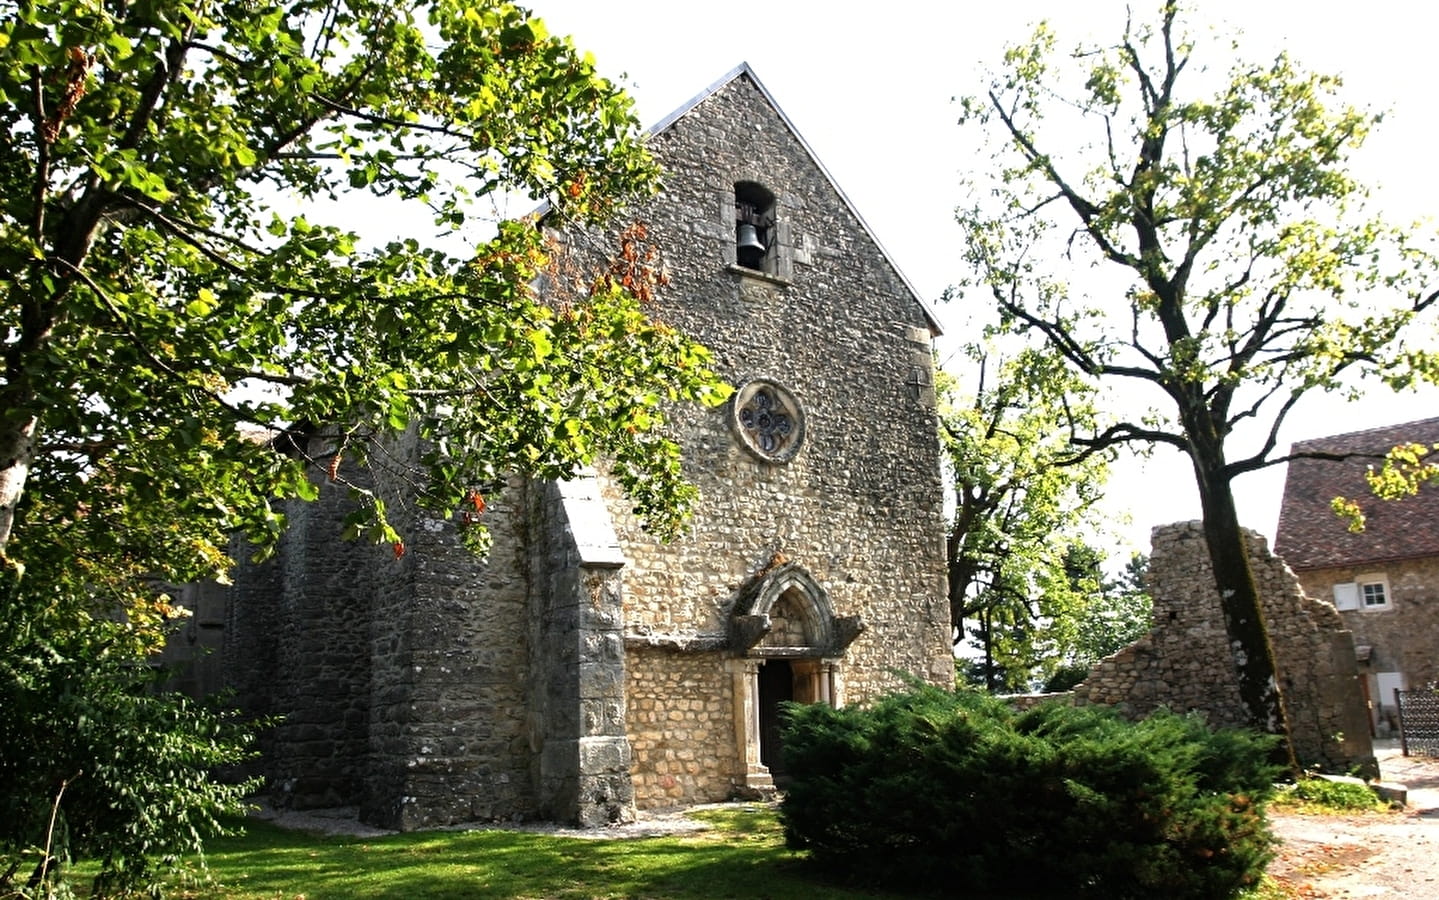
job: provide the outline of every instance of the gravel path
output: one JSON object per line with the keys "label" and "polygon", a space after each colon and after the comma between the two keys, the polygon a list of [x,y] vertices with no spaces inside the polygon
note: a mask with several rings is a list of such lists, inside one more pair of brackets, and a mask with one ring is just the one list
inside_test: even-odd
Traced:
{"label": "gravel path", "polygon": [[[620,839],[668,835],[701,831],[710,828],[710,824],[688,817],[689,811],[712,808],[752,806],[748,803],[717,804],[704,804],[686,808],[645,813],[634,823],[591,829],[582,829],[541,822],[466,823],[447,827],[439,830],[501,830],[530,832],[586,839]],[[398,833],[359,822],[357,807],[341,807],[303,811],[276,810],[261,799],[251,814],[252,818],[271,822],[284,828],[316,834],[373,837]]]}
{"label": "gravel path", "polygon": [[1408,787],[1408,803],[1403,813],[1337,817],[1329,816],[1271,815],[1275,832],[1282,840],[1278,857],[1268,871],[1298,898],[1326,900],[1341,898],[1392,898],[1396,900],[1439,900],[1439,759],[1400,756],[1396,744],[1376,744],[1383,780]]}

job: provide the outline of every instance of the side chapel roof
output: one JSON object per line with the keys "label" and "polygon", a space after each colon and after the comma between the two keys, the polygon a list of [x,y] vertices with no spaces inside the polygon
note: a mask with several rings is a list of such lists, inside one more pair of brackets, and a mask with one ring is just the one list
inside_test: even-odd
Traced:
{"label": "side chapel roof", "polygon": [[[1439,487],[1427,484],[1416,496],[1394,501],[1381,501],[1372,496],[1364,476],[1370,466],[1383,465],[1380,458],[1394,446],[1412,442],[1431,446],[1439,442],[1439,417],[1299,442],[1291,446],[1291,453],[1317,452],[1373,454],[1341,461],[1298,459],[1289,462],[1274,549],[1294,570],[1344,567],[1439,555]],[[1366,514],[1365,531],[1351,534],[1345,522],[1330,509],[1330,501],[1338,495],[1360,503]]]}
{"label": "side chapel roof", "polygon": [[708,98],[738,78],[747,77],[771,107],[836,193],[878,251],[920,308],[930,332],[936,336],[942,334],[942,329],[932,309],[901,270],[849,198],[747,62],[740,64],[659,121],[646,132],[647,136],[654,136],[664,132]]}

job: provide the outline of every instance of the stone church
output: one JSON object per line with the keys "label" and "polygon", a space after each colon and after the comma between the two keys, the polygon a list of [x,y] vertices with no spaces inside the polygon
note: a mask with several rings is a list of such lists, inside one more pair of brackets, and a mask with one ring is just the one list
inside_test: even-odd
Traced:
{"label": "stone church", "polygon": [[672,280],[655,302],[656,315],[708,345],[735,394],[723,408],[694,408],[671,426],[685,453],[685,474],[701,491],[688,535],[665,545],[640,530],[616,488],[600,473],[563,483],[515,482],[485,514],[495,545],[484,561],[462,548],[449,521],[412,522],[403,559],[337,540],[343,492],[291,509],[291,528],[274,560],[242,568],[223,598],[209,588],[197,599],[199,639],[223,644],[215,658],[242,708],[282,718],[264,737],[262,768],[277,804],[298,807],[356,805],[365,821],[403,830],[480,820],[550,819],[590,826],[627,820],[638,810],[763,793],[782,772],[778,710],[783,701],[854,704],[899,687],[905,675],[948,686],[954,680],[944,582],[943,502],[931,351],[937,322],[751,69],[742,64],[652,129],[648,147],[666,170],[665,190],[633,213],[665,256]]}

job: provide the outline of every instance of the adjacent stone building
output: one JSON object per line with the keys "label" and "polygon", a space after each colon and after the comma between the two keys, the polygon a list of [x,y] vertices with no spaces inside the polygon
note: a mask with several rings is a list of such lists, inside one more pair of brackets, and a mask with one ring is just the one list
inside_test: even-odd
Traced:
{"label": "adjacent stone building", "polygon": [[743,64],[651,130],[648,146],[666,170],[665,190],[636,213],[663,252],[671,280],[654,306],[658,316],[707,344],[737,393],[723,409],[690,409],[673,427],[685,453],[685,473],[702,491],[688,536],[666,545],[643,533],[602,471],[563,484],[515,480],[485,514],[495,547],[483,562],[461,549],[451,521],[414,520],[403,559],[337,540],[345,503],[337,490],[291,510],[292,524],[274,561],[240,570],[230,594],[222,660],[238,699],[248,710],[284,716],[265,741],[264,767],[279,802],[299,806],[357,805],[369,823],[408,829],[465,821],[541,817],[592,825],[631,818],[637,808],[720,800],[769,788],[779,765],[777,711],[781,701],[854,703],[898,687],[903,673],[945,685],[954,679],[944,587],[944,528],[931,348],[935,320],[749,67]]}
{"label": "adjacent stone building", "polygon": [[[1439,684],[1439,625],[1435,615],[1439,597],[1439,488],[1428,484],[1414,497],[1393,501],[1374,500],[1364,476],[1395,445],[1415,442],[1430,446],[1439,444],[1439,417],[1296,443],[1290,453],[1324,453],[1345,459],[1299,458],[1289,463],[1275,546],[1312,596],[1330,598],[1353,633],[1374,733],[1388,736],[1397,725],[1396,689],[1421,689]],[[1365,530],[1355,533],[1330,507],[1332,499],[1340,496],[1362,502],[1366,515]]]}
{"label": "adjacent stone building", "polygon": [[[1114,706],[1133,718],[1144,716],[1161,706],[1180,711],[1200,711],[1213,726],[1244,727],[1249,722],[1233,670],[1229,643],[1201,522],[1194,521],[1157,527],[1153,530],[1148,585],[1153,602],[1154,626],[1142,639],[1099,663],[1073,694],[1075,702]],[[1356,768],[1377,773],[1355,662],[1353,638],[1331,603],[1306,596],[1293,572],[1270,551],[1262,534],[1246,531],[1249,554],[1281,680],[1291,735],[1300,764],[1344,773]]]}

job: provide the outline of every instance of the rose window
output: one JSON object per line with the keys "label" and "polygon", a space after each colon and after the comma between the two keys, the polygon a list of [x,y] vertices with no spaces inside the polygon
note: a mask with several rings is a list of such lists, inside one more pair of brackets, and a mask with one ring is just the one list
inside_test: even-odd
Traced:
{"label": "rose window", "polygon": [[803,435],[803,415],[798,403],[782,386],[767,380],[756,380],[743,385],[735,395],[734,416],[735,429],[742,443],[752,452],[769,461],[778,462],[788,461],[798,451]]}

